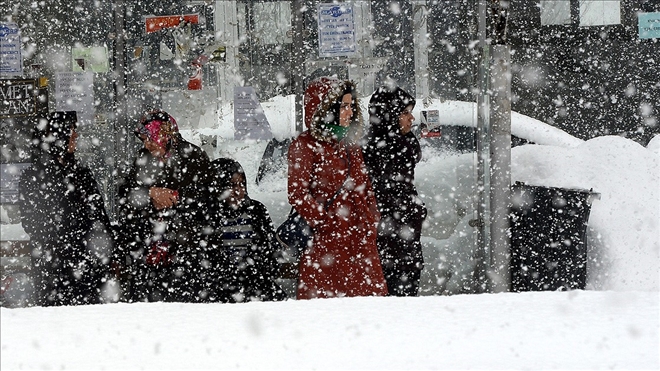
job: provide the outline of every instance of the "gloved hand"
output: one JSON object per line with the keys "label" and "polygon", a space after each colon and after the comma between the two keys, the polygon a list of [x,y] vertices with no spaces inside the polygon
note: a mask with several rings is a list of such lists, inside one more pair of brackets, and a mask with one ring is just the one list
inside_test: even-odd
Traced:
{"label": "gloved hand", "polygon": [[172,261],[172,259],[169,253],[169,242],[160,240],[152,243],[149,251],[146,257],[146,264],[154,266],[169,266]]}

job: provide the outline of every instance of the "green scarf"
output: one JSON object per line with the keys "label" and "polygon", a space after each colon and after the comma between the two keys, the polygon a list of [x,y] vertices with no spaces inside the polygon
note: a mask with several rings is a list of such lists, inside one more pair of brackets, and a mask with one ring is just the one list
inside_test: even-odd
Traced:
{"label": "green scarf", "polygon": [[350,127],[345,127],[337,125],[331,124],[326,124],[329,130],[336,139],[340,141],[347,135],[349,128]]}

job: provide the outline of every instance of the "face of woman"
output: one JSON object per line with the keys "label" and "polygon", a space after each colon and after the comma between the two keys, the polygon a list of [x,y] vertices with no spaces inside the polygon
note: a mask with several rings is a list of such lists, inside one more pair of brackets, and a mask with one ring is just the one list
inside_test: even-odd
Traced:
{"label": "face of woman", "polygon": [[149,137],[145,135],[141,135],[140,137],[142,140],[145,148],[155,157],[159,158],[165,155],[165,149],[163,148],[154,141],[152,141]]}
{"label": "face of woman", "polygon": [[350,125],[353,114],[353,105],[352,94],[345,94],[342,98],[340,107],[339,118],[339,125],[343,127],[347,127]]}
{"label": "face of woman", "polygon": [[246,193],[244,182],[244,178],[242,174],[236,172],[232,177],[230,181],[230,188],[227,189],[223,195],[225,202],[231,206],[237,208],[241,204],[245,197]]}
{"label": "face of woman", "polygon": [[399,118],[399,125],[401,129],[401,133],[404,135],[410,132],[412,128],[412,124],[414,120],[414,117],[412,113],[413,107],[412,105],[409,105],[401,114]]}
{"label": "face of woman", "polygon": [[71,128],[71,134],[69,140],[68,147],[67,149],[68,153],[74,153],[76,149],[77,145],[77,142],[78,134],[75,128]]}

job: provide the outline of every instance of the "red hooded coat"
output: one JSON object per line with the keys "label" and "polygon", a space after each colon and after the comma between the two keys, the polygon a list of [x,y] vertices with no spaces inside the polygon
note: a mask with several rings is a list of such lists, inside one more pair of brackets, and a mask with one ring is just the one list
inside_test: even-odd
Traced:
{"label": "red hooded coat", "polygon": [[[377,225],[380,218],[370,180],[365,167],[361,149],[354,141],[361,133],[359,108],[354,113],[348,137],[340,142],[324,129],[323,119],[348,88],[352,88],[352,83],[323,78],[311,83],[305,94],[305,123],[308,129],[297,137],[291,144],[288,155],[288,200],[312,227],[314,234],[313,245],[302,254],[299,265],[299,283],[297,295],[298,299],[353,296],[387,295],[387,290],[376,246]],[[327,208],[326,202],[341,188],[339,194]]]}

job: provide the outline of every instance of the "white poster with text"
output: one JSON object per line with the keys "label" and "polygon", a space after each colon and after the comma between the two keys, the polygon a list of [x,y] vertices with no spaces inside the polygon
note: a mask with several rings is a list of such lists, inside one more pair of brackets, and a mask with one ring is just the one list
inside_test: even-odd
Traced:
{"label": "white poster with text", "polygon": [[88,125],[93,123],[95,115],[94,102],[94,80],[93,73],[89,72],[61,72],[56,74],[55,94],[56,106],[56,111],[76,111],[79,125]]}
{"label": "white poster with text", "polygon": [[17,24],[12,22],[2,22],[0,25],[0,76],[19,76],[23,74],[23,62],[21,48],[20,30]]}
{"label": "white poster with text", "polygon": [[319,53],[319,57],[353,56],[356,51],[356,40],[353,8],[351,4],[341,3],[343,4],[318,4],[318,21]]}

